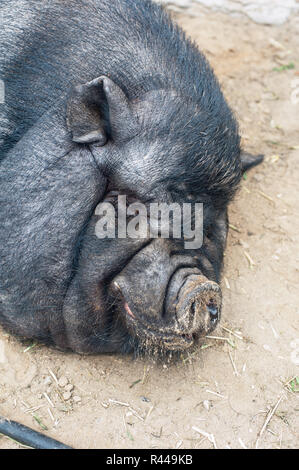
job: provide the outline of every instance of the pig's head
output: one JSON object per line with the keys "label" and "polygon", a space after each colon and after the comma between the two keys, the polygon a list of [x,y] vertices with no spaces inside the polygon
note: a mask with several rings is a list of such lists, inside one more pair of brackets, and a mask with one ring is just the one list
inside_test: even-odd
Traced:
{"label": "pig's head", "polygon": [[[148,350],[179,350],[190,348],[199,338],[214,329],[220,317],[221,307],[220,273],[227,232],[226,207],[235,190],[241,174],[239,139],[236,123],[216,82],[195,99],[186,87],[179,91],[155,87],[133,95],[105,76],[75,88],[67,100],[67,127],[64,105],[58,104],[41,118],[14,147],[1,163],[0,170],[1,215],[4,222],[0,226],[0,322],[16,333],[84,353],[125,352],[140,346]],[[102,238],[97,237],[97,225],[100,219],[97,209],[102,202],[116,203],[120,194],[147,207],[152,203],[203,203],[203,244],[185,250],[185,240],[177,238],[126,237]]]}
{"label": "pig's head", "polygon": [[[123,90],[107,77],[101,77],[74,89],[68,101],[67,122],[73,141],[91,154],[106,182],[105,191],[100,201],[116,203],[119,195],[126,195],[130,202],[141,202],[147,207],[152,203],[196,203],[203,203],[203,245],[193,249],[184,249],[184,240],[171,239],[134,238],[99,239],[96,235],[97,214],[91,216],[80,236],[80,248],[76,264],[76,274],[67,293],[64,304],[65,323],[69,324],[68,341],[72,348],[86,353],[102,341],[107,350],[124,350],[138,344],[147,349],[178,350],[189,348],[202,336],[212,331],[219,321],[221,310],[221,291],[218,285],[227,230],[226,207],[235,190],[241,174],[239,138],[236,123],[220,91],[212,96],[204,96],[196,104],[189,98],[173,91],[149,90],[140,97],[129,100]],[[73,335],[74,327],[79,330]]]}

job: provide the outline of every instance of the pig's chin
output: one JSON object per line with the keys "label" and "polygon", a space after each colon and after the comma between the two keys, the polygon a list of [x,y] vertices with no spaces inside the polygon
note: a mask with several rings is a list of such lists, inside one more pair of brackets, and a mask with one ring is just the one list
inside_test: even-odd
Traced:
{"label": "pig's chin", "polygon": [[163,328],[155,328],[139,319],[127,315],[127,324],[131,331],[133,331],[136,336],[141,347],[148,351],[158,349],[161,351],[181,351],[189,349],[196,344],[199,337],[196,333],[184,333],[180,331],[171,330]]}

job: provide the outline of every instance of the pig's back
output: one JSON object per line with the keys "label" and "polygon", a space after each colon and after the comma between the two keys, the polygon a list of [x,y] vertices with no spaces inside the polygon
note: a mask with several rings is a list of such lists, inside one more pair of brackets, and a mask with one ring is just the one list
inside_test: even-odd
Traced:
{"label": "pig's back", "polygon": [[206,82],[215,80],[211,70],[202,55],[184,37],[183,33],[169,21],[168,17],[160,7],[147,0],[73,0],[69,1],[61,0],[2,0],[0,10],[0,21],[4,23],[0,29],[0,77],[5,83],[5,103],[0,105],[0,158],[36,121],[56,101],[63,98],[65,94],[74,84],[83,83],[103,74],[109,76],[121,86],[130,98],[152,89],[169,87],[176,88],[195,99],[201,95],[200,90],[207,89]]}

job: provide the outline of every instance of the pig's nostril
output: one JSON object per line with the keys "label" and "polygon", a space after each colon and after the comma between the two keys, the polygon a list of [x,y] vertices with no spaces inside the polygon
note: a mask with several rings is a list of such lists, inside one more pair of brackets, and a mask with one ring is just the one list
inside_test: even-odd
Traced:
{"label": "pig's nostril", "polygon": [[211,322],[214,323],[218,320],[218,309],[217,305],[213,304],[214,303],[209,303],[207,306],[207,307],[210,317]]}

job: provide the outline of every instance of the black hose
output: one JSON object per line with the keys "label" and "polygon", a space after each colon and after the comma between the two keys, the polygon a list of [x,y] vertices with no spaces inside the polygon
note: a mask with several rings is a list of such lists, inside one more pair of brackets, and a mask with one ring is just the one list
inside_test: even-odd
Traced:
{"label": "black hose", "polygon": [[72,448],[29,428],[21,424],[14,421],[11,421],[0,416],[0,434],[6,435],[20,443],[31,447],[37,449],[70,449]]}

